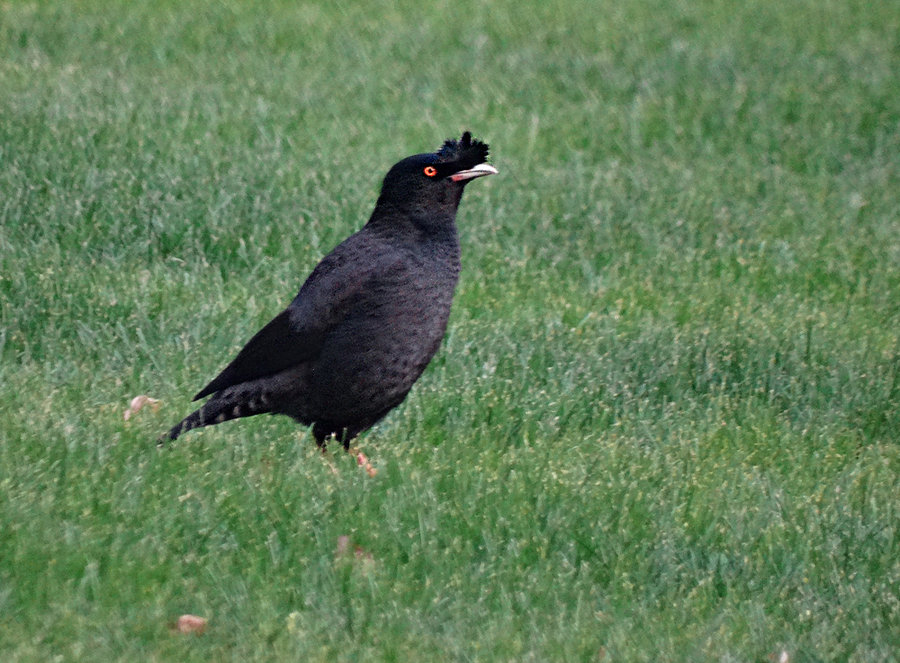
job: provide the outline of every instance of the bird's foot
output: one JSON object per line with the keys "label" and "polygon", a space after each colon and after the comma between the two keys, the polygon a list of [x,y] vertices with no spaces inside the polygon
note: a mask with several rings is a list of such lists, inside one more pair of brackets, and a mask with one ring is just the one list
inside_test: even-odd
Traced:
{"label": "bird's foot", "polygon": [[325,461],[333,475],[337,476],[339,473],[335,465],[330,457],[325,456]]}
{"label": "bird's foot", "polygon": [[332,474],[338,475],[338,471],[335,465],[332,460],[331,456],[328,452],[327,447],[323,444],[318,444],[321,455],[323,459],[328,466]]}
{"label": "bird's foot", "polygon": [[377,474],[377,469],[372,466],[367,457],[363,452],[356,448],[348,448],[348,452],[355,456],[358,466],[363,467],[368,475],[374,478]]}

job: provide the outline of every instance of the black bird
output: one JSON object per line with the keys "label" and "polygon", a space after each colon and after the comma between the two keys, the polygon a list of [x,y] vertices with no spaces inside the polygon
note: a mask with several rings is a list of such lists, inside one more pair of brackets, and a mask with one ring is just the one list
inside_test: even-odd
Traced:
{"label": "black bird", "polygon": [[348,450],[350,441],[401,403],[436,352],[444,336],[461,262],[455,218],[465,185],[472,179],[497,173],[486,161],[489,147],[465,132],[459,140],[447,140],[437,152],[410,156],[396,163],[387,174],[373,212],[365,226],[340,244],[318,264],[288,307],[258,332],[223,371],[192,399],[212,398],[160,438],[161,445],[191,429],[264,413],[288,415],[311,429],[321,449],[333,434]]}

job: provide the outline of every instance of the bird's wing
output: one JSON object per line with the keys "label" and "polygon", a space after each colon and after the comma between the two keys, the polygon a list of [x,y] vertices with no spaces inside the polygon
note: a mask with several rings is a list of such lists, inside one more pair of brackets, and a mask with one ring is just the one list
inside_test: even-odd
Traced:
{"label": "bird's wing", "polygon": [[328,333],[350,313],[373,282],[399,267],[400,261],[394,256],[383,256],[355,261],[356,256],[337,250],[324,259],[309,277],[292,303],[251,338],[234,359],[219,375],[194,396],[194,401],[240,383],[276,374],[317,356]]}
{"label": "bird's wing", "polygon": [[255,334],[226,368],[221,373],[193,397],[194,401],[237,384],[270,375],[300,363],[314,352],[302,336],[295,333],[290,327],[290,308],[283,311]]}

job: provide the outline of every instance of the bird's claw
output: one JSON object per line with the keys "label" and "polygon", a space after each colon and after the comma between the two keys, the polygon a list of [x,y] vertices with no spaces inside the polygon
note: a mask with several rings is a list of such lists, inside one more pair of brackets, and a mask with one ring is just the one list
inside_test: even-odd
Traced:
{"label": "bird's claw", "polygon": [[358,449],[348,449],[349,452],[355,455],[358,466],[363,467],[368,475],[370,477],[374,478],[377,474],[377,469],[373,467],[364,453]]}

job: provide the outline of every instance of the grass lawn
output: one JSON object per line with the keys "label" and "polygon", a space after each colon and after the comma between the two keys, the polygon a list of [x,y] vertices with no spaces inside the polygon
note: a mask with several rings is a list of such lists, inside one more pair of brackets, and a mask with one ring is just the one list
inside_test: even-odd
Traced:
{"label": "grass lawn", "polygon": [[[900,17],[896,0],[529,2],[154,2],[8,0],[0,12],[0,661],[562,661],[883,662],[900,660]],[[324,461],[307,432],[285,418],[259,417],[191,433],[160,452],[154,439],[190,410],[189,399],[291,298],[317,260],[367,219],[387,167],[408,154],[432,150],[466,128],[490,143],[499,175],[470,186],[459,215],[464,267],[446,342],[405,403],[359,442],[380,472],[372,479],[342,453]],[[209,619],[203,635],[179,635],[171,625],[186,612]],[[126,421],[122,412],[139,393],[162,401]]]}

